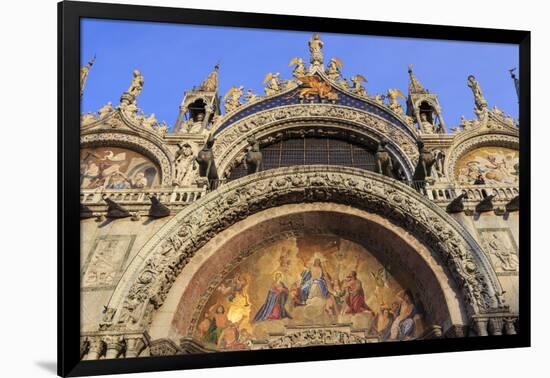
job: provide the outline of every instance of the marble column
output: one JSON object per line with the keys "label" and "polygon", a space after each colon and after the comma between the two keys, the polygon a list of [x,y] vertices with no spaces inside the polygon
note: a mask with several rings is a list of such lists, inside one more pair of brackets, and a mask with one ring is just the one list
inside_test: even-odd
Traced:
{"label": "marble column", "polygon": [[105,349],[105,345],[103,341],[98,337],[96,337],[89,340],[89,346],[88,353],[84,356],[83,360],[96,360],[103,355]]}
{"label": "marble column", "polygon": [[473,322],[475,331],[478,335],[479,336],[488,336],[488,319],[486,318],[475,318]]}
{"label": "marble column", "polygon": [[504,318],[504,330],[506,335],[514,335],[517,333],[515,327],[515,323],[516,319],[514,318],[508,317],[510,318]]}
{"label": "marble column", "polygon": [[122,351],[124,347],[124,338],[121,336],[104,336],[104,340],[106,347],[106,359],[114,359],[118,358]]}
{"label": "marble column", "polygon": [[504,323],[503,318],[499,317],[493,317],[489,319],[489,324],[488,328],[491,335],[502,335],[502,331]]}
{"label": "marble column", "polygon": [[126,350],[125,357],[127,358],[131,358],[138,357],[141,352],[142,352],[146,345],[146,342],[143,336],[128,336],[130,337],[126,337]]}

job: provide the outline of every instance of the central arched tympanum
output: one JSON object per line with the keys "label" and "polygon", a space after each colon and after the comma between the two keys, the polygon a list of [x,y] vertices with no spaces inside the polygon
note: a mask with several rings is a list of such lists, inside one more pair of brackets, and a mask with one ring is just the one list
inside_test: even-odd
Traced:
{"label": "central arched tympanum", "polygon": [[[349,328],[324,330],[323,337],[369,342],[363,337],[360,341],[354,333],[369,325],[355,315],[363,305],[379,310],[383,305],[391,307],[399,292],[401,300],[413,301],[423,316],[418,327],[426,330],[440,327],[444,332],[467,324],[477,316],[500,308],[498,298],[502,291],[495,274],[480,247],[464,228],[439,208],[407,186],[378,174],[350,168],[326,166],[303,166],[270,170],[235,180],[208,194],[176,215],[141,250],[126,270],[108,305],[110,317],[102,326],[105,330],[148,331],[153,339],[168,338],[177,343],[183,338],[207,350],[219,345],[204,337],[210,332],[204,318],[215,318],[217,300],[225,300],[223,311],[230,311],[230,303],[242,304],[249,301],[250,309],[234,309],[230,317],[237,322],[248,316],[248,331],[258,347],[278,347],[287,343],[280,338],[282,327],[309,339],[312,326],[311,313],[299,308],[299,301],[310,300],[309,289],[325,299],[323,285],[339,284],[344,286],[355,277],[362,281],[367,303],[340,303],[339,309],[352,308],[335,323]],[[324,270],[325,283],[308,289],[301,286],[301,276],[306,266],[314,277],[320,278],[319,266],[332,266]],[[268,303],[271,288],[287,297],[275,311]],[[278,328],[263,327],[253,323],[269,319],[281,323]],[[325,301],[318,309],[329,322],[331,307]],[[384,280],[377,283],[376,274],[384,271]],[[226,289],[232,285],[241,286],[241,290]],[[247,285],[246,299],[242,287]]]}
{"label": "central arched tympanum", "polygon": [[[289,330],[322,326],[387,340],[404,339],[398,329],[390,330],[388,319],[400,304],[401,296],[408,294],[416,307],[415,328],[406,337],[420,337],[438,329],[467,324],[466,307],[454,282],[448,280],[446,268],[433,254],[416,239],[382,217],[343,205],[331,203],[311,203],[307,204],[289,204],[261,211],[225,230],[197,251],[194,258],[198,264],[188,264],[176,280],[163,306],[163,312],[172,314],[171,324],[166,324],[167,318],[154,317],[149,332],[153,338],[191,339],[211,348],[224,347],[221,340],[209,330],[210,319],[219,308],[232,323],[238,323],[241,336],[245,331],[253,341],[252,347],[263,348]],[[347,298],[347,287],[356,280],[360,286],[356,287],[358,294],[362,291],[366,301],[356,297]],[[267,302],[274,300],[277,287],[282,295],[280,306],[272,306]],[[315,275],[316,266],[319,285],[307,282],[308,275]],[[378,315],[379,324],[373,324],[373,317]]]}
{"label": "central arched tympanum", "polygon": [[308,104],[304,103],[279,107],[260,111],[246,116],[236,121],[229,127],[222,130],[216,130],[216,142],[213,149],[219,171],[222,176],[228,177],[235,166],[242,161],[248,145],[247,138],[254,136],[265,147],[276,141],[287,138],[303,138],[312,137],[335,138],[348,141],[355,144],[376,150],[376,145],[382,140],[387,141],[387,148],[391,156],[402,169],[405,176],[410,180],[418,157],[415,135],[410,130],[397,127],[382,117],[385,113],[381,111],[377,114],[354,108],[339,105],[318,103]]}

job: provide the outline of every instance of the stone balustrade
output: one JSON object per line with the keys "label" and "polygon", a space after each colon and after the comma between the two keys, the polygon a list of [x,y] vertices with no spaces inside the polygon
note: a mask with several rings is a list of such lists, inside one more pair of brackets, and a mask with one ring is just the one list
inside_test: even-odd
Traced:
{"label": "stone balustrade", "polygon": [[444,207],[463,193],[467,194],[463,201],[465,209],[473,210],[479,202],[490,195],[494,195],[493,202],[497,207],[502,208],[519,195],[519,185],[502,184],[496,185],[492,184],[474,185],[470,185],[443,183],[434,183],[413,181],[406,183],[415,189],[420,193],[431,200],[439,206]]}
{"label": "stone balustrade", "polygon": [[138,211],[147,211],[151,205],[150,196],[155,196],[163,204],[167,206],[173,211],[177,211],[199,199],[206,194],[206,188],[149,188],[147,189],[81,189],[80,194],[80,203],[88,207],[90,210],[98,215],[105,213],[107,206],[103,198],[109,198],[129,211],[133,212]]}
{"label": "stone balustrade", "polygon": [[[121,205],[129,211],[147,211],[151,203],[149,196],[156,196],[162,204],[166,205],[173,211],[177,211],[202,197],[209,191],[206,185],[201,188],[160,188],[138,189],[81,189],[80,196],[81,204],[85,205],[93,212],[99,215],[105,212],[107,207],[103,198],[106,197]],[[443,208],[464,192],[466,196],[463,201],[466,209],[473,209],[483,199],[490,195],[494,195],[493,202],[496,206],[502,207],[519,195],[519,185],[500,184],[468,185],[422,181],[413,181],[405,183]],[[216,187],[221,186],[225,183],[221,180],[216,183]]]}
{"label": "stone balustrade", "polygon": [[428,184],[425,189],[426,191],[425,195],[432,200],[438,202],[449,202],[457,197],[462,193],[466,193],[465,202],[472,201],[476,201],[478,202],[489,195],[495,195],[494,200],[496,202],[509,202],[515,197],[519,195],[519,185],[469,185],[447,184],[436,184],[430,185]]}

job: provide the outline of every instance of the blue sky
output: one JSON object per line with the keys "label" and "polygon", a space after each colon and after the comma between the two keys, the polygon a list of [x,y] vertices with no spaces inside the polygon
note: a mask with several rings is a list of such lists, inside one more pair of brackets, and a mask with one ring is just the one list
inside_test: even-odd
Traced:
{"label": "blue sky", "polygon": [[[155,113],[158,121],[165,121],[172,126],[175,122],[184,91],[200,83],[208,74],[216,63],[220,63],[220,96],[224,95],[231,86],[238,85],[253,89],[255,93],[263,94],[262,80],[268,72],[280,72],[283,79],[291,77],[292,67],[287,66],[292,57],[301,57],[309,63],[308,41],[312,33],[287,31],[106,20],[82,19],[81,24],[81,61],[83,65],[96,53],[97,58],[88,78],[81,106],[81,112],[96,111],[110,100],[116,106],[122,93],[127,90],[131,81],[133,69],[140,69],[145,79],[144,89],[137,102],[139,107],[147,114]],[[491,107],[495,105],[514,117],[518,116],[517,97],[508,70],[519,65],[518,45],[446,41],[323,33],[325,63],[333,56],[344,62],[343,74],[347,79],[359,72],[369,80],[366,86],[368,94],[383,93],[389,88],[399,88],[406,94],[408,82],[407,65],[412,62],[417,79],[431,92],[438,93],[447,127],[458,125],[461,114],[473,119],[473,95],[465,83],[469,73],[476,76]]]}

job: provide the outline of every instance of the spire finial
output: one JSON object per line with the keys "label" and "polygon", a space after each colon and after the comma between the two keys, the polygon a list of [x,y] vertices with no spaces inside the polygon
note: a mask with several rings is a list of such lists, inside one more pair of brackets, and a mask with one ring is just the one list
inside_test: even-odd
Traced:
{"label": "spire finial", "polygon": [[214,67],[214,68],[205,80],[201,83],[200,88],[201,90],[206,91],[214,92],[217,91],[218,87],[218,72],[220,65],[219,61]]}
{"label": "spire finial", "polygon": [[413,66],[412,64],[408,64],[409,82],[409,94],[414,93],[428,93],[428,92],[422,85],[415,76],[413,72]]}
{"label": "spire finial", "polygon": [[516,67],[509,69],[509,72],[513,81],[514,81],[514,85],[516,90],[516,92],[519,102],[519,80],[515,74]]}
{"label": "spire finial", "polygon": [[89,72],[96,59],[96,54],[94,53],[93,57],[90,59],[86,65],[80,68],[80,96],[82,96],[86,82]]}

